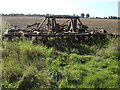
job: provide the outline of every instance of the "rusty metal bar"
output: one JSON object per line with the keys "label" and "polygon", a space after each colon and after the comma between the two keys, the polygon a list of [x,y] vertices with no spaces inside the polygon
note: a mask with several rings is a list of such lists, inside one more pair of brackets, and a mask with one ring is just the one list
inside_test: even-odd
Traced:
{"label": "rusty metal bar", "polygon": [[43,24],[46,20],[47,18],[45,16],[45,18],[38,27],[39,30]]}
{"label": "rusty metal bar", "polygon": [[81,26],[82,25],[83,25],[81,21],[80,22],[80,18],[78,18],[78,20]]}
{"label": "rusty metal bar", "polygon": [[61,26],[70,21],[71,20],[67,20],[67,21],[61,24]]}
{"label": "rusty metal bar", "polygon": [[78,16],[46,16],[46,18],[61,18],[65,19],[76,18],[76,19],[80,17]]}

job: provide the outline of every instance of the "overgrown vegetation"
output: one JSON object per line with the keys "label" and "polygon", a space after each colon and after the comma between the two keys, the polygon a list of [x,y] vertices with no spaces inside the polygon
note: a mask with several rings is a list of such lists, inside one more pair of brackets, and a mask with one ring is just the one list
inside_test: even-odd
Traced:
{"label": "overgrown vegetation", "polygon": [[119,88],[118,82],[119,78],[118,79],[119,64],[120,54],[118,51],[119,47],[118,46],[119,39],[113,39],[107,38],[103,40],[95,43],[84,43],[83,42],[71,44],[71,46],[67,47],[69,43],[68,43],[62,47],[64,51],[59,50],[58,48],[54,46],[50,46],[43,44],[33,44],[32,41],[23,41],[25,42],[19,41],[11,42],[3,41],[2,44],[2,80],[2,88],[12,88],[25,89],[46,88]]}

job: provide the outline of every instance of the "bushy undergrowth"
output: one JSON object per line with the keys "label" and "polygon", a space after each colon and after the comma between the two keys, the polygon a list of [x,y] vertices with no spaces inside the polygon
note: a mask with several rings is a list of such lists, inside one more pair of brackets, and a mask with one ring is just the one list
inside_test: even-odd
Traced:
{"label": "bushy undergrowth", "polygon": [[[2,46],[2,59],[3,57],[2,64],[2,77],[3,79],[2,84],[2,88],[13,88],[24,89],[45,88],[118,88],[118,71],[119,67],[118,63],[120,54],[118,51],[119,48],[117,44],[120,41],[117,39],[109,39],[108,43],[101,46],[96,45],[92,46],[89,45],[84,43],[79,44],[78,48],[73,48],[70,50],[74,52],[69,52],[67,50],[63,52],[57,50],[53,47],[48,47],[42,44],[43,45],[35,44],[37,45],[32,44],[32,41],[28,41],[20,42],[22,41],[16,42],[9,42],[3,41]],[[82,55],[81,52],[87,52],[90,50],[95,53],[90,54],[90,53]],[[76,51],[78,52],[76,54],[75,51]]]}

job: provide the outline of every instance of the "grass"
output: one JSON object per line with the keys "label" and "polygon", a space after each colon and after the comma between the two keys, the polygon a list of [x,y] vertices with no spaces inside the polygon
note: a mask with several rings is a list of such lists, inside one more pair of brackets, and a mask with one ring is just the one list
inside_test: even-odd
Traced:
{"label": "grass", "polygon": [[90,45],[87,43],[74,43],[74,46],[73,44],[69,47],[66,46],[68,45],[64,45],[64,51],[62,51],[53,46],[54,47],[48,47],[47,45],[43,44],[33,44],[32,41],[23,41],[25,42],[19,41],[11,42],[3,41],[2,44],[2,87],[3,89],[8,88],[29,89],[42,88],[117,88],[119,87],[118,82],[118,73],[119,65],[118,65],[120,53],[118,52],[119,46],[118,48],[117,44],[120,40],[118,39],[114,39],[106,38],[106,40]]}

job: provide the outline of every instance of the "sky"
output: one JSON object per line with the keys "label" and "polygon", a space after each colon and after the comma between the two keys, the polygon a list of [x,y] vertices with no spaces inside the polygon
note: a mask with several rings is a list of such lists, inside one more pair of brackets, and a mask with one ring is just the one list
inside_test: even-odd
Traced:
{"label": "sky", "polygon": [[118,7],[118,17],[120,17],[120,2],[119,0]]}
{"label": "sky", "polygon": [[103,17],[114,16],[118,16],[118,4],[119,0],[1,0],[0,5],[0,13],[8,14],[12,13],[16,13],[31,14],[51,14],[68,15],[74,15],[72,14],[80,15],[82,13],[86,14],[89,13],[91,17]]}

